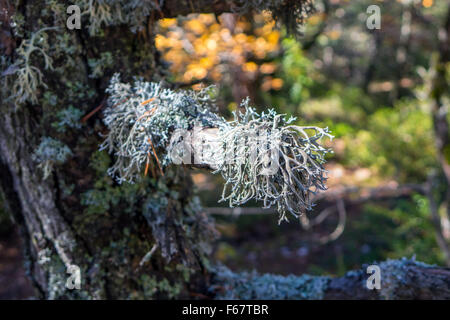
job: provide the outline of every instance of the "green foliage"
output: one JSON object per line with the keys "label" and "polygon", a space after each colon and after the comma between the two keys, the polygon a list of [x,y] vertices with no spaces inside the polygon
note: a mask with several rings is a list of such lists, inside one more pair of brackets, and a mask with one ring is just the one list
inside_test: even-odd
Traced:
{"label": "green foliage", "polygon": [[284,39],[282,42],[282,46],[285,52],[281,61],[281,75],[286,87],[288,88],[290,102],[296,104],[300,103],[309,97],[309,89],[313,84],[312,74],[313,70],[311,62],[304,54],[302,51],[299,43],[293,39]]}
{"label": "green foliage", "polygon": [[383,260],[390,258],[396,259],[405,256],[409,257],[416,256],[418,260],[433,264],[444,264],[444,258],[436,243],[434,231],[429,214],[428,201],[425,197],[417,194],[413,196],[412,200],[403,199],[388,205],[381,205],[369,204],[365,205],[360,215],[349,220],[346,230],[341,240],[345,245],[345,259],[346,267],[353,267],[364,261]]}
{"label": "green foliage", "polygon": [[345,137],[347,143],[347,163],[354,166],[360,165],[371,166],[377,170],[380,174],[387,177],[392,176],[396,177],[398,181],[424,181],[430,169],[436,165],[432,126],[431,119],[429,114],[408,104],[400,104],[394,109],[389,108],[381,109],[369,117],[366,130],[361,130],[352,137]]}
{"label": "green foliage", "polygon": [[279,68],[275,76],[283,80],[283,86],[280,91],[257,92],[265,102],[271,105],[283,106],[279,111],[284,112],[295,113],[299,104],[307,100],[311,94],[310,90],[317,84],[314,79],[314,71],[311,60],[306,57],[298,42],[291,38],[287,38],[282,40],[282,46],[284,53],[282,57],[278,59]]}
{"label": "green foliage", "polygon": [[356,129],[363,127],[366,121],[366,114],[364,111],[369,103],[370,105],[370,100],[362,93],[360,89],[349,87],[344,87],[338,84],[336,84],[325,94],[318,98],[312,98],[300,105],[300,111],[303,117],[309,121],[313,120],[328,123],[332,126],[339,124],[347,124]]}

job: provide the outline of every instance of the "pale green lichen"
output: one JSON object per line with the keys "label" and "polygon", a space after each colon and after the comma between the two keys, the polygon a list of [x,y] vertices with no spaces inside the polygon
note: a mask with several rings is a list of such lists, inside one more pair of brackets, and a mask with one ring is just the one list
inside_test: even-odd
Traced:
{"label": "pale green lichen", "polygon": [[65,162],[71,155],[72,157],[72,152],[69,147],[60,141],[49,137],[43,137],[40,144],[34,152],[32,156],[33,160],[38,163],[38,167],[42,169],[44,179],[46,179],[51,173],[55,164],[61,164]]}
{"label": "pale green lichen", "polygon": [[83,111],[73,107],[74,106],[69,106],[69,107],[58,112],[57,115],[58,121],[52,123],[52,126],[59,132],[64,133],[69,128],[77,129],[81,128],[81,124],[80,120],[83,115]]}
{"label": "pale green lichen", "polygon": [[39,30],[31,35],[30,39],[23,40],[20,45],[16,50],[18,57],[13,66],[10,66],[11,70],[8,74],[14,74],[16,77],[12,88],[13,92],[10,98],[14,99],[17,106],[27,101],[34,103],[37,103],[37,90],[40,85],[46,87],[45,82],[44,84],[42,71],[37,67],[32,64],[32,53],[40,53],[45,63],[44,69],[53,69],[52,62],[52,58],[48,55],[46,51],[49,47],[47,40],[48,36],[44,32],[57,29],[57,27],[47,27]]}
{"label": "pale green lichen", "polygon": [[99,59],[88,59],[88,64],[91,70],[91,74],[88,76],[91,78],[100,78],[103,76],[104,72],[105,69],[111,67],[113,64],[113,58],[111,52],[102,52]]}

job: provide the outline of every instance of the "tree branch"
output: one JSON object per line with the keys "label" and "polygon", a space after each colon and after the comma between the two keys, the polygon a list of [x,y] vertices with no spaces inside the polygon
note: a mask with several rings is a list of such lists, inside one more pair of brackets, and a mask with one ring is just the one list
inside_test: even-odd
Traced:
{"label": "tree branch", "polygon": [[238,2],[236,1],[207,0],[181,0],[177,1],[164,1],[164,5],[160,8],[165,18],[171,18],[176,17],[179,15],[187,15],[191,13],[211,13],[220,14],[226,12],[231,12],[234,4]]}
{"label": "tree branch", "polygon": [[450,299],[450,269],[427,265],[413,260],[401,259],[403,260],[388,260],[379,264],[381,271],[381,290],[368,290],[366,286],[366,282],[369,276],[366,272],[365,266],[360,270],[347,272],[343,277],[331,279],[324,293],[324,299],[349,299],[353,300],[358,299]]}
{"label": "tree branch", "polygon": [[319,276],[302,275],[298,276],[291,275],[287,276],[281,276],[268,274],[246,273],[234,273],[224,267],[219,267],[214,279],[217,299],[291,299],[295,300],[324,299],[328,300],[343,299],[348,300],[373,299],[450,299],[450,269],[428,265],[414,260],[405,258],[397,260],[389,260],[372,264],[380,267],[380,289],[367,289],[367,281],[372,273],[368,273],[366,264],[360,269],[347,272],[344,276],[335,278]]}
{"label": "tree branch", "polygon": [[[409,196],[414,193],[425,194],[426,192],[426,186],[419,184],[403,184],[405,185],[393,186],[385,186],[370,188],[365,188],[354,186],[348,186],[325,191],[319,193],[312,197],[314,202],[324,201],[329,202],[335,202],[344,199],[346,204],[353,205],[371,201],[395,198]],[[220,215],[239,215],[243,214],[247,215],[262,214],[271,214],[276,212],[276,208],[262,209],[264,208],[244,207],[231,208],[221,207],[212,207],[208,208],[205,208],[206,213]]]}

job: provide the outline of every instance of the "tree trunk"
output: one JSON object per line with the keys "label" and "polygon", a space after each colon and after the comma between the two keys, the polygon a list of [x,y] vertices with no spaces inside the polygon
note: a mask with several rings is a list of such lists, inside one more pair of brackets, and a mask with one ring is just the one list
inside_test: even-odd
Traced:
{"label": "tree trunk", "polygon": [[[10,23],[13,15],[23,15],[25,23],[16,30],[6,29],[7,39],[1,38],[6,59],[2,64],[2,70],[12,70],[13,75],[4,72],[0,124],[0,151],[1,187],[7,199],[7,204],[25,239],[28,272],[41,298],[88,298],[99,299],[156,298],[189,297],[197,292],[204,292],[208,282],[208,262],[209,246],[216,233],[210,220],[200,212],[196,200],[192,195],[190,178],[183,168],[168,169],[164,177],[155,177],[134,185],[116,183],[105,173],[111,158],[106,153],[97,151],[103,139],[100,135],[105,129],[97,113],[82,125],[79,117],[73,125],[57,126],[61,118],[59,111],[74,113],[72,106],[86,114],[100,104],[105,96],[104,91],[113,73],[120,72],[126,80],[139,75],[149,80],[161,80],[164,70],[160,70],[153,39],[154,22],[151,17],[145,22],[146,28],[133,34],[128,26],[118,24],[104,27],[92,36],[86,28],[71,30],[64,28],[66,5],[62,2],[50,10],[46,1],[33,2],[19,1],[19,5],[8,7],[9,15],[3,18]],[[40,85],[37,89],[38,100],[20,104],[10,97],[14,94],[15,69],[21,67],[19,53],[6,49],[15,47],[49,24],[59,26],[60,30],[48,30],[42,33],[47,39],[48,45],[42,45],[43,50],[52,60],[52,69],[45,67],[43,56],[35,50],[27,63],[43,71],[46,87]],[[69,147],[72,155],[63,163],[46,158],[44,163],[37,161],[34,155],[44,137],[50,137]],[[80,268],[81,290],[67,290],[66,283],[71,274],[66,273],[73,264]],[[173,7],[177,1],[166,1],[165,16],[176,15]],[[52,172],[45,178],[42,169],[46,165],[52,165]],[[177,9],[184,13],[186,6],[179,5]],[[53,10],[59,10],[59,18]],[[17,30],[24,36],[17,36]]]}
{"label": "tree trunk", "polygon": [[449,4],[444,24],[439,30],[439,36],[438,51],[435,56],[431,59],[431,66],[433,73],[429,90],[429,96],[431,103],[431,108],[437,156],[439,165],[445,179],[445,188],[446,192],[442,200],[437,203],[434,192],[438,189],[439,181],[433,174],[429,177],[428,196],[430,204],[431,217],[435,229],[437,241],[446,258],[447,266],[450,266],[450,235],[449,230],[445,230],[445,226],[449,224],[450,214],[450,133],[448,118],[448,105],[444,102],[447,99],[450,88],[448,81],[448,67],[450,63],[450,6]]}

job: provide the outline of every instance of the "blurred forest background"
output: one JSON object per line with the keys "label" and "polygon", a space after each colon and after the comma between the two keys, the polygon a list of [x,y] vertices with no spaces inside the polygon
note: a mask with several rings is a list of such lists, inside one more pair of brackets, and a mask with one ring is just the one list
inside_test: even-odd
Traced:
{"label": "blurred forest background", "polygon": [[[328,126],[336,137],[330,144],[334,151],[326,166],[329,171],[328,191],[317,196],[317,206],[300,221],[277,224],[277,216],[273,211],[260,209],[256,203],[250,203],[244,209],[227,209],[225,203],[217,203],[223,183],[220,178],[202,170],[193,170],[194,182],[206,211],[215,217],[221,237],[216,243],[214,255],[233,270],[254,269],[263,272],[286,274],[340,275],[365,263],[406,256],[431,264],[449,265],[450,224],[447,209],[447,184],[443,172],[433,124],[433,83],[439,48],[439,32],[446,20],[448,1],[418,0],[374,1],[316,0],[317,13],[311,16],[303,28],[303,36],[297,40],[286,36],[286,31],[264,14],[253,16],[198,14],[160,21],[155,43],[167,65],[167,80],[180,88],[200,88],[214,83],[219,88],[218,111],[229,119],[241,100],[248,96],[259,111],[271,107],[282,113],[296,116],[298,124]],[[18,239],[4,211],[0,211],[0,297],[25,297],[30,294],[21,266],[22,262]],[[381,30],[369,30],[366,25],[367,7],[373,4],[381,7]],[[446,148],[442,153],[446,160],[450,155]],[[444,99],[447,108],[450,104]]]}

